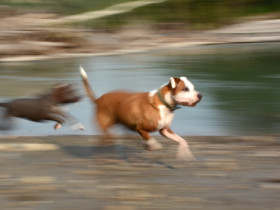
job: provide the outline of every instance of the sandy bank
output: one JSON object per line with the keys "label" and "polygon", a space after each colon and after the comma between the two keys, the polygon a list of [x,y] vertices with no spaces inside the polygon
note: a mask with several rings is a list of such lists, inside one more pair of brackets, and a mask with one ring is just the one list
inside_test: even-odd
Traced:
{"label": "sandy bank", "polygon": [[128,138],[118,137],[116,144],[103,147],[96,145],[96,136],[43,136],[41,137],[18,137],[13,139],[4,137],[0,139],[1,162],[0,191],[1,209],[8,209],[105,209],[175,209],[236,209],[276,209],[280,206],[279,195],[280,190],[279,177],[280,140],[278,136],[238,137],[187,137],[197,160],[193,162],[184,162],[173,159],[178,145],[160,137],[164,149],[152,152],[145,151],[134,137]]}
{"label": "sandy bank", "polygon": [[[140,53],[150,51],[175,48],[183,48],[187,49],[195,46],[215,44],[244,43],[267,42],[276,42],[280,41],[280,19],[269,20],[249,21],[225,27],[220,29],[207,31],[179,31],[175,30],[169,31],[156,31],[147,27],[135,27],[131,26],[114,33],[109,33],[90,31],[78,29],[62,29],[46,27],[22,26],[19,28],[8,28],[2,27],[0,39],[0,62],[6,62],[27,61],[66,58],[70,58],[88,56],[99,56],[114,55],[134,53]],[[12,25],[16,18],[7,22],[0,24],[5,26]]]}

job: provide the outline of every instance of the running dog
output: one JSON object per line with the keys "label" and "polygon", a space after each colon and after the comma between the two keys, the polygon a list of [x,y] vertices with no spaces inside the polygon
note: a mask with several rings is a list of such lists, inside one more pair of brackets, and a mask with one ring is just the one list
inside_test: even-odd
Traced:
{"label": "running dog", "polygon": [[73,89],[70,84],[61,84],[54,87],[47,93],[43,94],[36,98],[17,99],[6,103],[0,103],[0,106],[7,108],[3,117],[3,122],[5,123],[9,122],[11,117],[15,117],[22,118],[33,121],[38,122],[45,121],[43,120],[48,120],[57,122],[54,127],[55,129],[59,129],[65,121],[65,119],[70,121],[72,124],[72,129],[77,130],[84,130],[84,127],[75,119],[65,112],[61,110],[59,106],[65,104],[79,102],[80,98]]}
{"label": "running dog", "polygon": [[202,95],[196,91],[193,84],[185,77],[176,78],[172,77],[170,78],[169,83],[165,84],[158,89],[148,92],[138,93],[134,93],[122,91],[115,91],[107,93],[98,98],[94,95],[88,80],[88,77],[84,69],[80,66],[80,72],[87,95],[96,106],[96,115],[97,121],[101,129],[105,136],[110,137],[109,128],[114,125],[119,123],[124,125],[128,128],[139,133],[146,142],[146,149],[151,150],[161,149],[162,145],[152,137],[150,136],[150,132],[158,131],[164,136],[179,143],[177,158],[187,160],[193,160],[194,158],[187,142],[182,138],[171,130],[170,126],[174,116],[174,112],[178,105],[187,106],[194,106],[202,100]]}

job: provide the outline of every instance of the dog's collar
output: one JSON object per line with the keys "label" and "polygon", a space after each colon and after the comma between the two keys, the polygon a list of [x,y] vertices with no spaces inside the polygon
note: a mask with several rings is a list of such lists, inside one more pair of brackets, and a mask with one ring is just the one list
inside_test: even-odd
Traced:
{"label": "dog's collar", "polygon": [[176,105],[174,105],[174,106],[169,104],[164,98],[160,91],[158,89],[157,94],[157,95],[162,103],[172,112],[175,111],[175,110],[181,108]]}

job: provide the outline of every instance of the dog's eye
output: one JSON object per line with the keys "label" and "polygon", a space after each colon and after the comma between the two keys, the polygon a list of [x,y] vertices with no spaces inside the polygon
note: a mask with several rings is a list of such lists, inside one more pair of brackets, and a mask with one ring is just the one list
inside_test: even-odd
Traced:
{"label": "dog's eye", "polygon": [[189,91],[189,88],[186,87],[181,90],[185,91]]}

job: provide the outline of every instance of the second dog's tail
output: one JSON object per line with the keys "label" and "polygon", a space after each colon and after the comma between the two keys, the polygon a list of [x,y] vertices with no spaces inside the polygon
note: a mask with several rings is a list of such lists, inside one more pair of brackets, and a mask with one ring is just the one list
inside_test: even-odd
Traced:
{"label": "second dog's tail", "polygon": [[86,91],[87,96],[91,99],[94,104],[96,100],[96,98],[93,91],[90,86],[88,79],[87,73],[85,71],[81,65],[80,67],[80,74],[81,74],[84,86],[84,87]]}

